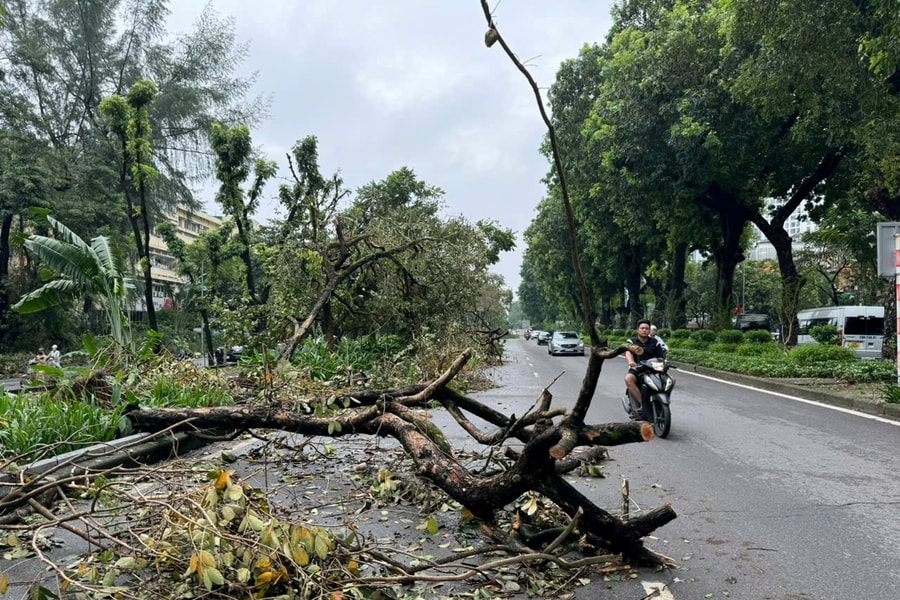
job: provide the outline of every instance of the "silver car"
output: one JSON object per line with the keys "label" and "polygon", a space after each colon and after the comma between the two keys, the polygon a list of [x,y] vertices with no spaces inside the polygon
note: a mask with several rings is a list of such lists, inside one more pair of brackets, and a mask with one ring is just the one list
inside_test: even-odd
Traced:
{"label": "silver car", "polygon": [[548,343],[548,354],[553,355],[570,354],[585,355],[584,343],[576,331],[555,331]]}

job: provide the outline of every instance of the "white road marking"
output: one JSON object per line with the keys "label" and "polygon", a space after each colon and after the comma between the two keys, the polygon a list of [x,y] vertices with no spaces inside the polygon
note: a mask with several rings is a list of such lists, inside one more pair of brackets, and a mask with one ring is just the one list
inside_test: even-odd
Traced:
{"label": "white road marking", "polygon": [[678,372],[742,388],[772,395],[783,398],[840,412],[883,423],[900,427],[900,421],[897,421],[851,409],[810,400],[778,392],[768,390],[730,381],[682,369]]}
{"label": "white road marking", "polygon": [[641,582],[646,594],[645,598],[651,598],[655,600],[675,600],[674,595],[669,590],[666,584],[662,582],[657,582],[641,581]]}

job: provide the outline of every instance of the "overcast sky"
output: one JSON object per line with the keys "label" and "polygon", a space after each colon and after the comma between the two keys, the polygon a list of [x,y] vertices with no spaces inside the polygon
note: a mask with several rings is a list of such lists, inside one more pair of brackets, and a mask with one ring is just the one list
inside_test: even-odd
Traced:
{"label": "overcast sky", "polygon": [[[327,176],[339,170],[350,190],[382,178],[404,165],[414,170],[421,179],[444,190],[447,214],[461,214],[472,222],[487,218],[517,233],[517,250],[504,254],[495,269],[515,292],[519,286],[523,235],[545,190],[540,181],[550,166],[538,149],[545,131],[530,86],[497,45],[488,51],[483,42],[486,23],[478,0],[209,0],[219,15],[234,17],[237,39],[249,43],[249,55],[242,71],[258,73],[255,92],[271,99],[270,116],[252,131],[253,141],[267,157],[285,165],[285,155],[295,142],[310,134],[318,137],[321,172]],[[576,57],[583,43],[602,41],[610,25],[612,0],[502,0],[493,14],[499,31],[528,68],[541,87],[551,86],[561,60]],[[178,0],[171,3],[170,33],[186,32],[208,1]],[[269,184],[259,216],[262,221],[277,215],[277,182]],[[215,213],[210,191],[206,191],[207,208]]]}

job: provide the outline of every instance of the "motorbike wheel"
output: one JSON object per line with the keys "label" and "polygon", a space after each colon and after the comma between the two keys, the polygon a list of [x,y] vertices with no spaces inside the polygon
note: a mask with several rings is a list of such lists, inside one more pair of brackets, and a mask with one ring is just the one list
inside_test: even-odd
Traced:
{"label": "motorbike wheel", "polygon": [[657,400],[651,400],[650,407],[652,414],[647,416],[653,426],[656,436],[662,438],[666,438],[670,432],[671,424],[671,415],[669,406]]}
{"label": "motorbike wheel", "polygon": [[623,408],[630,418],[634,419],[634,415],[633,411],[631,407],[631,401],[627,393],[622,397],[622,402]]}

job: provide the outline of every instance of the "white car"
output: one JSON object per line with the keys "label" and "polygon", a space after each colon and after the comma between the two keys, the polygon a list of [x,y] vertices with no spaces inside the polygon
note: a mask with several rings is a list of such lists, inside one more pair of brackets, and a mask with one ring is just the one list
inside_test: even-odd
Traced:
{"label": "white car", "polygon": [[585,352],[584,343],[576,331],[555,331],[549,341],[548,346],[548,352],[550,355],[573,354],[585,356]]}

